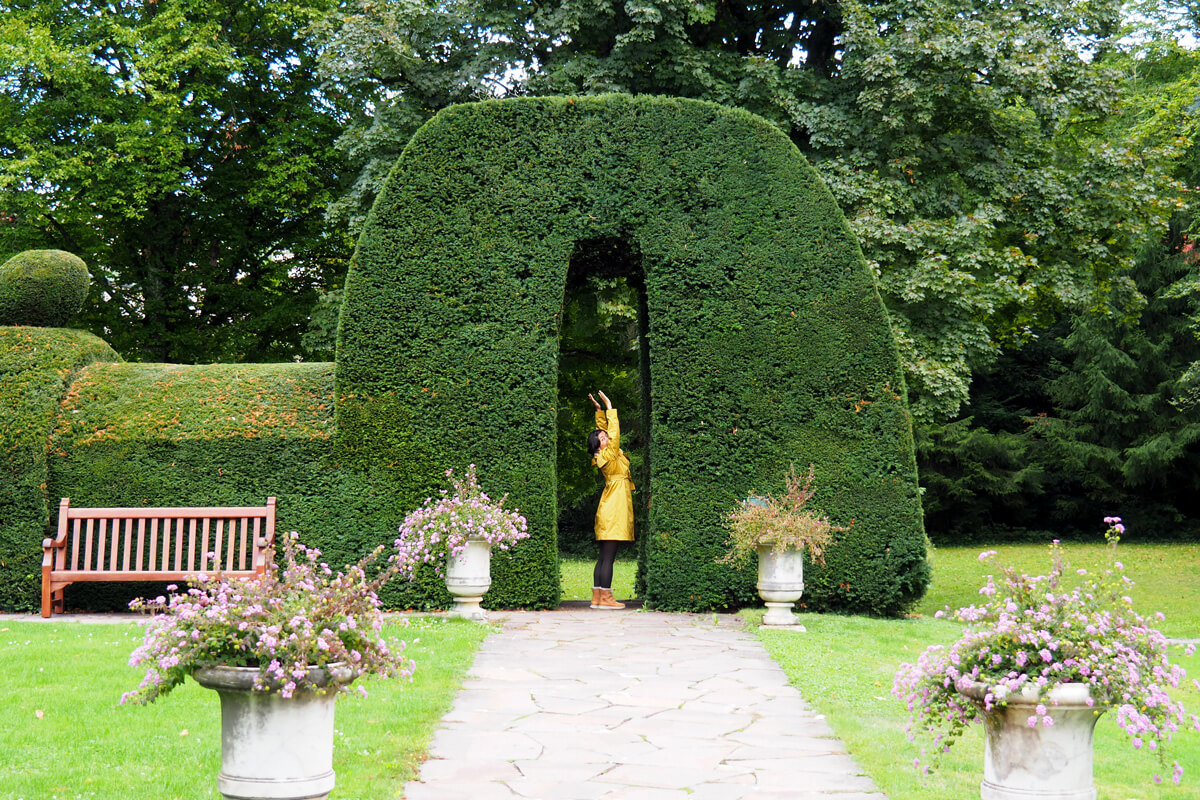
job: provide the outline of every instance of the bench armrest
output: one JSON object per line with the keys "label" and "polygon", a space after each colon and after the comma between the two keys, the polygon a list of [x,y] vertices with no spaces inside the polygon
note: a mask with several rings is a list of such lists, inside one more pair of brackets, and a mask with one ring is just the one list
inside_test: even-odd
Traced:
{"label": "bench armrest", "polygon": [[66,548],[68,527],[67,521],[70,504],[69,498],[61,498],[58,516],[57,535],[53,538],[44,538],[42,544],[44,552],[43,566],[52,566],[51,561],[54,549]]}

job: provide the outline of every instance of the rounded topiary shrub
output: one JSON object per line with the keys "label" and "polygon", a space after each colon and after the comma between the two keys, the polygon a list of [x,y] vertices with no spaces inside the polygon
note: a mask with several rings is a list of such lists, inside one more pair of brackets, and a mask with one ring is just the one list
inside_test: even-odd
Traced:
{"label": "rounded topiary shrub", "polygon": [[0,265],[0,325],[25,325],[47,327],[64,327],[80,311],[90,286],[90,276],[83,260],[64,250],[25,250]]}

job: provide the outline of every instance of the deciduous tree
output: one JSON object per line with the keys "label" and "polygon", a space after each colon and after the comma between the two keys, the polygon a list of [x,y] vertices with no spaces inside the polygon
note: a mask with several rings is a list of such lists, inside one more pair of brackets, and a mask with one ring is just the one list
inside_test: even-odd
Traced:
{"label": "deciduous tree", "polygon": [[890,309],[918,414],[928,419],[951,415],[968,395],[971,372],[1063,311],[1085,307],[1130,265],[1146,236],[1162,225],[1174,209],[1171,183],[1160,150],[1140,148],[1101,123],[1118,112],[1117,72],[1109,66],[1122,28],[1118,0],[987,3],[976,0],[784,0],[762,3],[719,0],[569,0],[530,4],[483,0],[359,0],[332,22],[326,69],[334,82],[370,97],[370,112],[352,123],[342,141],[363,168],[347,209],[369,201],[379,178],[418,123],[448,102],[512,93],[553,94],[619,91],[696,97],[746,108],[782,126],[822,173],[858,235]]}
{"label": "deciduous tree", "polygon": [[343,191],[344,176],[333,144],[341,128],[335,95],[319,93],[310,24],[332,6],[332,0],[2,0],[0,13],[0,251],[58,247],[85,258],[95,282],[84,322],[130,359],[185,362],[209,360],[278,360],[299,353],[299,337],[318,292],[344,272],[348,237],[323,221],[326,204]]}

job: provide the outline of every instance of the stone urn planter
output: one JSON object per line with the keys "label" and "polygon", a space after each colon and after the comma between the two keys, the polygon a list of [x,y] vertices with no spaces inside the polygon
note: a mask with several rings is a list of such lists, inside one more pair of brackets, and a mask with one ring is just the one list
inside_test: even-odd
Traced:
{"label": "stone urn planter", "polygon": [[451,612],[452,615],[476,621],[487,621],[486,611],[480,606],[483,595],[489,590],[491,583],[490,568],[491,546],[485,539],[472,537],[468,539],[465,549],[457,555],[447,555],[445,569],[445,583],[448,590],[454,597],[455,605]]}
{"label": "stone urn planter", "polygon": [[336,688],[353,680],[352,672],[341,664],[310,672],[317,685],[329,688],[326,693],[300,689],[288,698],[276,690],[254,691],[253,686],[259,672],[258,668],[217,666],[197,668],[192,675],[200,685],[216,691],[220,697],[222,724],[222,759],[217,791],[231,800],[324,800],[334,788],[335,776],[332,766]]}
{"label": "stone urn planter", "polygon": [[803,574],[804,551],[795,549],[778,550],[769,545],[758,545],[758,579],[756,587],[767,608],[761,624],[768,626],[785,626],[797,631],[805,631],[792,610],[794,604],[802,595],[804,589]]}
{"label": "stone urn planter", "polygon": [[[1097,794],[1093,781],[1093,735],[1095,725],[1104,707],[1088,704],[1089,690],[1086,684],[1064,684],[1052,688],[1047,699],[1039,701],[1035,687],[1025,687],[1022,693],[1009,695],[1005,705],[985,712],[985,737],[984,775],[981,785],[981,800],[1095,800]],[[986,684],[976,683],[958,691],[982,707],[989,688]],[[1039,702],[1043,702],[1054,724],[1030,726],[1028,722]]]}

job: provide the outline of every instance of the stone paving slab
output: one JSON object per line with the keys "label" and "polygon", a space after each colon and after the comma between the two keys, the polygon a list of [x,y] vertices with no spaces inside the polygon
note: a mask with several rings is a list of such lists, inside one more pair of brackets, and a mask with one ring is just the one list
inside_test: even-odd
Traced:
{"label": "stone paving slab", "polygon": [[502,629],[485,640],[449,713],[443,718],[417,779],[407,784],[399,797],[409,800],[751,800],[887,800],[857,766],[825,722],[798,694],[758,641],[734,616],[570,609],[547,612],[491,612],[491,621]]}

